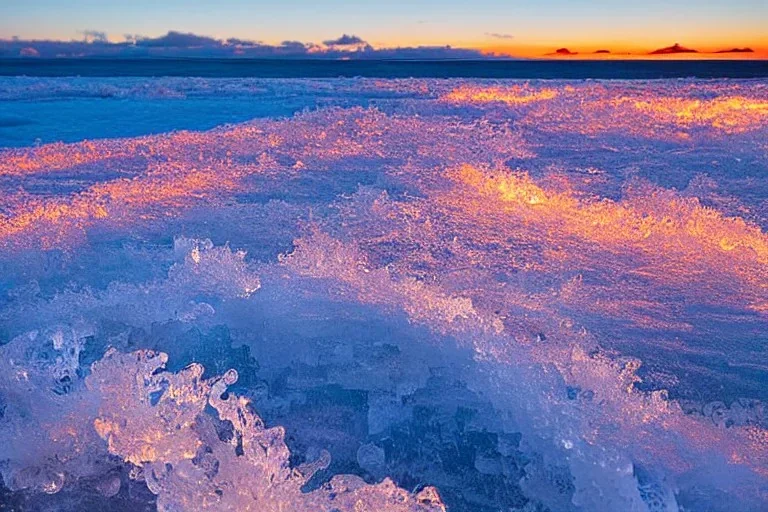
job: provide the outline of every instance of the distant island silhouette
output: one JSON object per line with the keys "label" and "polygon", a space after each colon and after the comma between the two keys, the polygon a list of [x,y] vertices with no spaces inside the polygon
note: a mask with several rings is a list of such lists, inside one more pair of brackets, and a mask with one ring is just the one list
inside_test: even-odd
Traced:
{"label": "distant island silhouette", "polygon": [[579,53],[570,51],[568,48],[560,48],[556,50],[555,51],[555,52],[547,54],[548,55],[576,55]]}
{"label": "distant island silhouette", "polygon": [[[603,48],[588,52],[584,55],[651,55],[655,56],[662,55],[687,54],[712,55],[717,54],[744,53],[754,53],[754,49],[747,47],[738,47],[728,48],[716,51],[708,50],[702,51],[684,46],[678,43],[673,45],[661,48],[645,53],[620,52],[614,54],[611,50]],[[546,56],[576,56],[581,54],[577,51],[573,51],[566,47],[561,47],[549,53],[542,54]],[[590,57],[583,57],[588,59]]]}
{"label": "distant island silhouette", "polygon": [[721,50],[714,52],[719,54],[724,53],[754,53],[754,50],[750,48],[746,47],[742,48],[736,48]]}
{"label": "distant island silhouette", "polygon": [[664,55],[668,54],[691,53],[698,53],[697,50],[684,47],[677,43],[672,46],[658,49],[649,53],[649,55]]}

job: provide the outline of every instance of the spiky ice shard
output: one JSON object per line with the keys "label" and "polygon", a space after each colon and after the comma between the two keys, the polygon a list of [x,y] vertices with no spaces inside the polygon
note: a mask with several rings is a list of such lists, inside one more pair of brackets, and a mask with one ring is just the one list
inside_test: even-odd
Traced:
{"label": "spiky ice shard", "polygon": [[[229,511],[327,511],[436,512],[445,510],[435,489],[428,487],[415,494],[403,490],[388,479],[374,485],[366,484],[359,476],[337,475],[319,489],[303,493],[302,488],[317,470],[329,466],[328,453],[324,452],[318,461],[293,469],[289,463],[290,453],[284,441],[284,430],[280,427],[266,428],[248,400],[227,391],[227,386],[236,383],[237,373],[231,370],[219,378],[203,379],[203,366],[193,364],[174,374],[164,370],[167,354],[142,351],[126,354],[111,350],[94,367],[86,382],[88,389],[99,396],[101,405],[93,425],[101,438],[107,441],[109,452],[140,468],[150,490],[158,496],[157,505],[159,511],[185,511],[206,510]],[[215,415],[206,414],[205,409],[208,405],[216,411]]]}

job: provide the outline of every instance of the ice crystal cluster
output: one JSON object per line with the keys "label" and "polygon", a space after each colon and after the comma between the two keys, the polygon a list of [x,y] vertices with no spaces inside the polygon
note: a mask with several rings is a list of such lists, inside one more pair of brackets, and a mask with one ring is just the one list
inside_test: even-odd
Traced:
{"label": "ice crystal cluster", "polygon": [[[0,79],[1,101],[74,102],[81,110],[78,126],[37,144],[23,140],[0,154],[0,510],[432,512],[761,511],[768,502],[768,336],[768,88],[760,82],[675,80],[654,82],[426,80],[23,79]],[[176,108],[204,99],[229,109],[257,103],[263,111],[252,120],[209,129],[168,131],[167,120],[121,138],[99,138],[103,127],[87,112],[128,102],[136,109]]]}

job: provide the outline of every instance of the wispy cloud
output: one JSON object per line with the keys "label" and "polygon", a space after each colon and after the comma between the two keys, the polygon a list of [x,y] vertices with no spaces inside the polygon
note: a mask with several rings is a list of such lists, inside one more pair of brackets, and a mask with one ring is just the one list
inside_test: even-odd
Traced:
{"label": "wispy cloud", "polygon": [[257,46],[262,44],[262,42],[258,41],[242,39],[238,38],[229,38],[226,40],[226,44],[230,45],[250,47],[251,46]]}
{"label": "wispy cloud", "polygon": [[95,42],[104,43],[108,42],[108,37],[107,33],[103,31],[91,30],[84,30],[79,32],[83,35],[84,42]]}
{"label": "wispy cloud", "polygon": [[367,45],[367,42],[358,36],[354,35],[343,34],[342,36],[336,39],[329,40],[323,41],[323,44],[330,46],[358,46]]}
{"label": "wispy cloud", "polygon": [[491,32],[487,32],[484,34],[488,37],[496,39],[504,39],[509,40],[514,39],[514,35],[510,34],[502,33]]}

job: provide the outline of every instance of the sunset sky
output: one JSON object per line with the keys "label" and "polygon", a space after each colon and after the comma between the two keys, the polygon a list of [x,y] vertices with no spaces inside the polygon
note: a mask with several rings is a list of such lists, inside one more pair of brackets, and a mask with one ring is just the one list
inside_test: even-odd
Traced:
{"label": "sunset sky", "polygon": [[139,0],[106,2],[102,0],[24,0],[0,1],[0,38],[82,40],[84,30],[105,32],[111,41],[123,41],[126,34],[154,37],[173,30],[223,38],[237,37],[275,44],[287,40],[318,43],[345,33],[357,35],[375,47],[443,45],[490,50],[522,56],[544,54],[562,46],[583,53],[605,48],[615,53],[628,51],[641,53],[677,43],[705,52],[734,47],[752,47],[761,57],[768,48],[768,3],[764,0],[712,0],[705,2],[694,0],[648,0],[630,3],[622,0],[539,0],[535,2],[514,0],[391,0],[384,2],[366,2],[343,0],[283,0],[279,2],[246,0]]}

